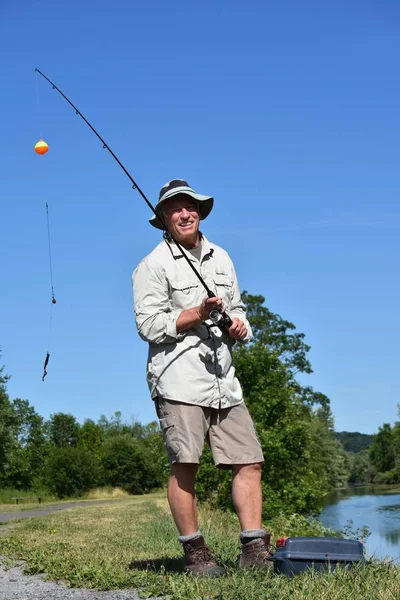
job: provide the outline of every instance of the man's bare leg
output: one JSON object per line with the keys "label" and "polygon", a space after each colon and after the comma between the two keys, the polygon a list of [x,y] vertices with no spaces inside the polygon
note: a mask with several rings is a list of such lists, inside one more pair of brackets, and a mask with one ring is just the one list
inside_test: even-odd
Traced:
{"label": "man's bare leg", "polygon": [[197,509],[194,486],[198,465],[193,463],[174,463],[171,467],[171,473],[168,485],[167,495],[172,515],[180,535],[185,536],[193,534],[198,531]]}
{"label": "man's bare leg", "polygon": [[242,546],[242,550],[239,560],[239,567],[251,567],[256,566],[272,572],[273,568],[272,555],[270,551],[270,534],[265,532],[261,525],[262,513],[261,463],[244,465],[236,465],[233,467],[232,492],[233,500],[239,519],[242,531],[240,537]]}
{"label": "man's bare leg", "polygon": [[191,463],[174,464],[171,468],[171,473],[168,485],[168,498],[171,512],[180,535],[179,540],[183,545],[185,557],[185,571],[193,575],[201,575],[209,577],[217,577],[227,574],[224,567],[218,566],[198,529],[198,522],[194,483],[198,465]]}
{"label": "man's bare leg", "polygon": [[256,464],[233,465],[232,472],[232,495],[233,501],[239,520],[242,531],[245,530],[261,530],[262,506],[261,473],[261,463],[254,463]]}

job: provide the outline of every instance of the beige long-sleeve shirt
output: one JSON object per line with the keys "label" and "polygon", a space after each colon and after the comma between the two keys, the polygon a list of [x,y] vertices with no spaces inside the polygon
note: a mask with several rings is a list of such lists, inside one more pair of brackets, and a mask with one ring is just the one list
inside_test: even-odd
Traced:
{"label": "beige long-sleeve shirt", "polygon": [[[176,323],[181,311],[199,305],[206,296],[205,290],[174,243],[164,240],[139,263],[133,274],[134,305],[137,328],[140,336],[149,343],[147,367],[147,380],[152,398],[158,396],[185,403],[217,408],[227,408],[242,402],[242,391],[232,361],[232,348],[235,341],[216,326],[209,327],[211,320],[177,334]],[[223,299],[225,309],[230,316],[240,318],[247,326],[247,335],[244,341],[252,340],[252,332],[246,317],[233,264],[227,252],[211,242],[202,236],[202,251],[200,260],[188,252],[189,257],[209,288]]]}

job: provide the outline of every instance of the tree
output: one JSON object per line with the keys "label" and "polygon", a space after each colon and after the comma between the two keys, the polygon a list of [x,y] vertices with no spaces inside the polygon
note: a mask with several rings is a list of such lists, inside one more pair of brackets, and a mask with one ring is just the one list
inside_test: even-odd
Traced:
{"label": "tree", "polygon": [[100,463],[92,453],[83,449],[71,446],[54,447],[48,459],[44,479],[49,490],[60,498],[75,496],[79,496],[90,489],[98,485],[101,475],[101,467]]}
{"label": "tree", "polygon": [[374,435],[364,434],[357,432],[352,432],[344,431],[342,432],[335,432],[335,436],[342,444],[345,451],[350,452],[356,453],[360,453],[368,449],[372,443],[374,439]]}
{"label": "tree", "polygon": [[293,332],[296,328],[294,324],[284,319],[279,315],[270,311],[264,304],[265,298],[261,295],[251,295],[245,290],[242,295],[242,299],[246,307],[246,311],[247,317],[252,327],[254,337],[253,343],[262,345],[271,351],[275,352],[277,357],[284,363],[293,374],[300,372],[305,373],[312,373],[311,365],[306,356],[311,347],[304,342],[305,335],[303,333]]}
{"label": "tree", "polygon": [[314,415],[313,426],[314,433],[319,451],[315,457],[325,475],[328,488],[341,487],[346,486],[350,473],[350,461],[340,442],[335,438],[334,431],[334,418],[329,406],[324,404],[316,410]]}
{"label": "tree", "polygon": [[13,436],[13,443],[9,453],[9,464],[6,481],[7,485],[21,489],[30,489],[43,473],[43,467],[48,448],[43,420],[30,405],[28,401],[17,398],[11,403],[12,411],[12,418],[9,425]]}
{"label": "tree", "polygon": [[261,343],[252,344],[249,348],[241,347],[235,354],[235,364],[238,377],[243,387],[245,400],[255,424],[262,447],[265,459],[263,471],[264,505],[264,516],[271,517],[278,511],[297,512],[308,512],[316,510],[326,487],[325,474],[316,462],[315,458],[319,451],[312,428],[313,416],[311,409],[301,398],[292,384],[292,372],[279,358],[277,352],[272,351]]}
{"label": "tree", "polygon": [[[313,372],[307,354],[310,348],[304,341],[304,334],[296,332],[294,324],[273,313],[265,306],[263,296],[254,296],[245,292],[242,297],[246,306],[246,312],[254,334],[254,340],[247,346],[237,345],[234,354],[236,372],[243,389],[245,401],[256,427],[265,458],[262,480],[264,501],[263,514],[266,519],[281,511],[306,513],[318,511],[321,499],[330,486],[344,483],[348,472],[347,459],[340,444],[334,440],[333,423],[329,398],[325,395],[299,383],[296,379],[297,372],[308,373]],[[199,470],[196,488],[200,496],[213,500],[220,506],[229,504],[228,493],[229,479],[226,474],[215,473],[211,465],[210,453],[206,451]]]}
{"label": "tree", "polygon": [[101,459],[104,455],[104,447],[105,433],[103,428],[90,419],[86,419],[80,429],[79,436],[78,447],[79,447],[92,452],[97,458]]}
{"label": "tree", "polygon": [[385,423],[379,430],[370,448],[369,455],[372,465],[376,468],[378,472],[384,473],[389,471],[395,467],[396,460],[395,449],[395,441],[390,423]]}
{"label": "tree", "polygon": [[160,486],[160,481],[157,475],[157,469],[150,456],[143,441],[139,440],[135,440],[128,434],[121,434],[107,438],[104,449],[103,466],[106,480],[105,483],[113,486],[120,487],[133,494],[140,494]]}
{"label": "tree", "polygon": [[6,384],[9,379],[8,375],[4,374],[4,366],[0,366],[0,371],[0,485],[4,485],[6,480],[6,475],[9,465],[9,454],[13,444],[13,430],[12,425],[14,416],[12,406],[6,390]]}
{"label": "tree", "polygon": [[59,412],[51,415],[48,424],[49,435],[51,443],[58,447],[76,446],[78,443],[80,426],[76,419],[73,415]]}
{"label": "tree", "polygon": [[350,473],[348,483],[353,484],[367,483],[372,483],[377,472],[371,463],[369,457],[369,451],[367,449],[358,453],[348,453],[348,459],[350,467]]}

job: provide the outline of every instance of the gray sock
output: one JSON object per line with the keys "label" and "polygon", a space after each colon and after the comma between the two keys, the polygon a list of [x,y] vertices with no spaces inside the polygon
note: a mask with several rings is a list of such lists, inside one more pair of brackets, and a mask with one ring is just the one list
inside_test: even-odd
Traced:
{"label": "gray sock", "polygon": [[188,542],[192,540],[201,536],[202,536],[201,532],[199,530],[195,533],[184,536],[178,536],[178,540],[183,544]]}
{"label": "gray sock", "polygon": [[263,529],[252,529],[250,530],[243,530],[240,535],[240,539],[242,543],[247,543],[255,539],[256,539],[260,538],[264,533],[265,535],[265,530]]}

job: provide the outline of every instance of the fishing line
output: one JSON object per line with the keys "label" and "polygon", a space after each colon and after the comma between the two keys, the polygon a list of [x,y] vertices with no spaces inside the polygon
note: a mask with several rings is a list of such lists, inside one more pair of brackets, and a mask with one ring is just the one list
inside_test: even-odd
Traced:
{"label": "fishing line", "polygon": [[46,201],[46,212],[47,228],[48,246],[49,268],[50,274],[51,292],[52,300],[52,304],[56,304],[56,298],[55,300],[53,281],[52,262],[51,243],[50,228],[49,215],[48,204]]}
{"label": "fishing line", "polygon": [[44,363],[42,380],[43,382],[47,374],[47,370],[46,369],[49,361],[50,355],[50,349],[51,335],[52,327],[53,307],[56,303],[56,300],[54,292],[53,277],[52,262],[51,241],[50,228],[49,213],[49,209],[47,201],[46,203],[46,210],[47,232],[48,248],[49,270],[50,275],[51,295],[51,300],[49,316],[49,327],[48,338],[47,351]]}
{"label": "fishing line", "polygon": [[[153,213],[162,224],[165,230],[167,231],[162,215],[158,214],[143,192],[127,170],[105,141],[78,109],[60,89],[46,76],[38,69],[34,70],[41,75],[68,103],[75,111],[75,113],[81,117],[101,142],[104,149],[107,149],[118,164],[122,169],[132,183],[132,188],[137,190]],[[211,291],[202,277],[192,263],[189,257],[182,247],[171,234],[171,238],[182,255],[204,288],[209,298],[215,297],[215,293]],[[225,311],[220,312],[219,326],[223,329],[232,325],[232,321]]]}
{"label": "fishing line", "polygon": [[42,136],[42,129],[41,116],[40,109],[39,94],[39,90],[38,73],[36,73],[36,97],[37,105],[38,121],[39,127],[40,139]]}

